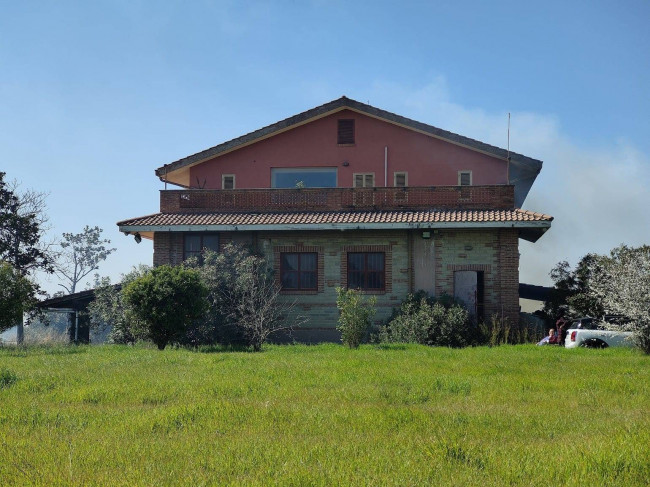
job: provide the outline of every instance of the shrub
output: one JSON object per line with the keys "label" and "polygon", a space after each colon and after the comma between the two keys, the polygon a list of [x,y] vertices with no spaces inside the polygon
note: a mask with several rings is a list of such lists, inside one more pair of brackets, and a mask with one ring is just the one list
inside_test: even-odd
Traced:
{"label": "shrub", "polygon": [[468,318],[468,312],[447,295],[435,300],[422,291],[415,294],[410,294],[402,303],[399,309],[394,311],[392,317],[386,325],[380,329],[379,340],[384,343],[397,342],[416,343],[434,346],[462,347],[476,343],[477,335],[475,328],[471,324]]}
{"label": "shrub", "polygon": [[289,332],[305,319],[292,313],[293,304],[280,299],[280,286],[276,281],[270,267],[264,258],[239,245],[228,244],[218,253],[207,251],[203,257],[203,263],[194,262],[190,263],[199,273],[208,290],[208,307],[207,322],[190,327],[191,339],[194,345],[207,344],[218,342],[225,344],[243,344],[259,351],[272,334],[283,331]]}
{"label": "shrub", "polygon": [[190,322],[203,316],[206,306],[206,298],[208,291],[200,276],[196,271],[182,267],[173,267],[164,265],[155,268],[146,274],[136,279],[125,286],[122,291],[123,298],[130,311],[144,326],[144,336],[152,341],[162,350],[170,342],[178,341],[182,339]]}
{"label": "shrub", "polygon": [[357,290],[351,289],[336,288],[337,294],[337,307],[340,314],[337,328],[341,333],[341,338],[342,342],[352,348],[358,348],[368,332],[371,320],[375,313],[376,297],[373,296],[364,301],[361,292]]}
{"label": "shrub", "polygon": [[118,344],[132,344],[140,338],[145,338],[146,334],[145,327],[131,311],[123,298],[122,291],[128,284],[150,272],[151,266],[141,265],[132,269],[129,273],[122,275],[121,285],[111,285],[109,278],[95,279],[95,299],[89,304],[88,311],[91,328],[103,330],[110,326],[109,341]]}

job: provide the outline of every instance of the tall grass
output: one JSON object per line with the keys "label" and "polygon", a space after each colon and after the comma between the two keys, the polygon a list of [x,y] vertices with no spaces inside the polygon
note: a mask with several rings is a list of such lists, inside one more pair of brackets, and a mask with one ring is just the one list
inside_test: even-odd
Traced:
{"label": "tall grass", "polygon": [[11,372],[11,387],[0,388],[0,485],[457,485],[646,485],[650,475],[650,359],[631,350],[568,350],[558,347],[504,346],[496,348],[451,349],[401,345],[349,349],[336,345],[314,346],[272,346],[257,354],[228,350],[209,353],[114,346],[0,349],[0,369]]}

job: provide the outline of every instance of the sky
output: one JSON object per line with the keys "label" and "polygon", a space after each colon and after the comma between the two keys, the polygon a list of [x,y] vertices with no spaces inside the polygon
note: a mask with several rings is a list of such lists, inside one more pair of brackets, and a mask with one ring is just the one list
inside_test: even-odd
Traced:
{"label": "sky", "polygon": [[[647,0],[511,2],[457,1],[402,2],[331,0],[258,2],[236,1],[0,1],[0,170],[23,187],[46,193],[50,222],[49,239],[98,224],[117,250],[101,266],[98,272],[116,281],[135,264],[152,262],[152,242],[136,243],[118,232],[116,221],[157,212],[160,183],[153,169],[343,96],[503,148],[507,147],[507,119],[511,113],[510,149],[545,162],[523,208],[555,216],[552,229],[535,244],[520,241],[520,281],[548,286],[550,268],[563,259],[573,265],[588,252],[605,253],[622,242],[631,245],[650,244],[650,49],[650,4]],[[56,277],[37,277],[49,294],[61,289]]]}

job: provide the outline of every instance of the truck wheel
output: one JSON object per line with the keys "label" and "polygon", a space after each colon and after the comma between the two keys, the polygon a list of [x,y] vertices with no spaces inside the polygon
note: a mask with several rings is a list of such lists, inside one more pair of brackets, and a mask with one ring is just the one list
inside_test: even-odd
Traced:
{"label": "truck wheel", "polygon": [[602,340],[594,338],[586,340],[581,345],[582,347],[589,348],[598,348],[600,349],[609,347],[608,346],[608,344]]}

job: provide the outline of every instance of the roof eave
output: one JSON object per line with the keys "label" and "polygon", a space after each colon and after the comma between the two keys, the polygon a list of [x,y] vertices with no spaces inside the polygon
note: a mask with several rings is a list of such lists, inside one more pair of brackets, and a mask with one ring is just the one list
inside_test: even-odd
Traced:
{"label": "roof eave", "polygon": [[448,229],[469,229],[510,228],[519,229],[520,237],[531,242],[538,240],[551,226],[551,221],[508,221],[504,222],[410,222],[388,223],[331,223],[309,224],[223,224],[201,225],[119,225],[119,231],[126,233],[173,232],[232,232],[255,231],[322,231],[333,230],[340,231],[363,230]]}

